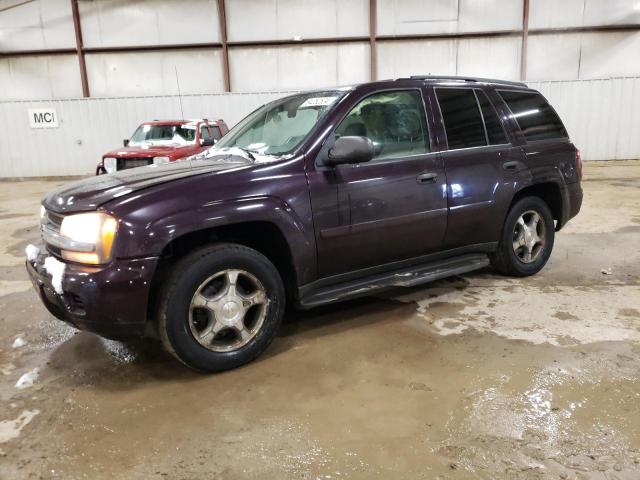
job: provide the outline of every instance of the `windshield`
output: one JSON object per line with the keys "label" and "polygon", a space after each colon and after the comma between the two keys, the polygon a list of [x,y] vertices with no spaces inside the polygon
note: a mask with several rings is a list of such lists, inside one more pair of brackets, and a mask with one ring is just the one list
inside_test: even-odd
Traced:
{"label": "windshield", "polygon": [[236,147],[256,153],[270,155],[281,155],[293,151],[305,138],[311,130],[326,113],[336,101],[344,95],[345,91],[331,91],[313,92],[291,96],[265,105],[248,116],[218,141],[211,151],[211,154],[217,154],[216,150],[227,149]]}
{"label": "windshield", "polygon": [[179,125],[153,125],[145,124],[138,127],[132,136],[129,143],[130,146],[149,145],[185,145],[195,143],[196,137],[196,126],[191,124]]}

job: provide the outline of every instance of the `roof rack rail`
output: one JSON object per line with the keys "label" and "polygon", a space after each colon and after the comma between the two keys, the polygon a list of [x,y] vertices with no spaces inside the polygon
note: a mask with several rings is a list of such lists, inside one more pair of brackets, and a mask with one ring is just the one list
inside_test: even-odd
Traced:
{"label": "roof rack rail", "polygon": [[[523,82],[494,79],[478,77],[456,76],[423,75],[412,75],[407,79],[418,80],[431,80],[435,81],[442,80],[449,80],[466,82],[492,83],[497,84],[510,85],[522,87],[527,87],[527,85]],[[398,78],[398,80],[407,78],[408,77]]]}

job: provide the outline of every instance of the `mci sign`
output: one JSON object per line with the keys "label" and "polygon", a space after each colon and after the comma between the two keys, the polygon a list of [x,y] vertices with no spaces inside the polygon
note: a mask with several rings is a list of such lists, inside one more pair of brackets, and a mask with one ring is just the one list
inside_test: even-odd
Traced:
{"label": "mci sign", "polygon": [[44,109],[28,109],[28,112],[30,127],[38,129],[41,128],[58,128],[58,120],[56,110],[51,108]]}

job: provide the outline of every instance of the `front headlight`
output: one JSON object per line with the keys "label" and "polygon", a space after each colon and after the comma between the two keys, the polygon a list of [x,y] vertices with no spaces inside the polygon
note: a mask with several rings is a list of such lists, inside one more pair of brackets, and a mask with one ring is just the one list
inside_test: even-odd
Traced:
{"label": "front headlight", "polygon": [[161,156],[157,157],[154,157],[153,160],[153,164],[156,165],[160,165],[167,164],[170,162],[170,158],[166,156]]}
{"label": "front headlight", "polygon": [[103,164],[105,169],[107,173],[113,173],[117,171],[117,162],[116,158],[112,157],[105,157],[103,160]]}
{"label": "front headlight", "polygon": [[65,216],[62,222],[57,246],[61,249],[61,256],[67,260],[89,264],[105,264],[111,259],[112,249],[118,226],[117,220],[108,214],[100,212],[94,212]]}

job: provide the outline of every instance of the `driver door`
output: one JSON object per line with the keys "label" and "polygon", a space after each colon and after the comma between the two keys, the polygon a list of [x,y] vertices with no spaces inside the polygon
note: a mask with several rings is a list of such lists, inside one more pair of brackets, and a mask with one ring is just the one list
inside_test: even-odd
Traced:
{"label": "driver door", "polygon": [[[318,257],[318,273],[321,278],[413,258],[441,249],[447,221],[446,179],[440,155],[430,152],[430,139],[422,94],[419,89],[379,91],[357,101],[328,138],[316,159],[314,172],[310,172],[309,179]],[[374,143],[377,151],[369,162],[353,165],[342,165],[331,168],[322,165],[337,137],[353,135],[369,137]]]}

